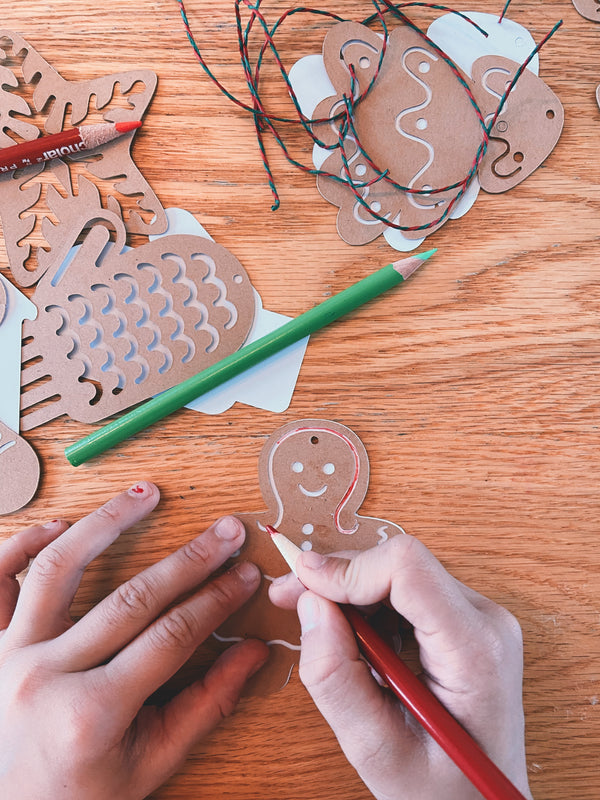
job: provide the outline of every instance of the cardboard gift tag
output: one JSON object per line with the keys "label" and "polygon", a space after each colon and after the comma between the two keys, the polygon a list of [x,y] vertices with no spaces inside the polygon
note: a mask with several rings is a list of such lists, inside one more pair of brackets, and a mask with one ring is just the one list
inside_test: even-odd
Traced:
{"label": "cardboard gift tag", "polygon": [[573,0],[573,5],[580,15],[589,20],[597,22],[600,22],[600,5],[597,0]]}
{"label": "cardboard gift tag", "polygon": [[24,336],[33,338],[23,349],[22,393],[22,430],[28,430],[65,413],[82,422],[95,422],[155,395],[193,375],[238,349],[249,335],[255,311],[254,292],[244,268],[227,249],[205,238],[184,235],[166,236],[130,250],[122,250],[124,231],[117,243],[110,243],[108,228],[97,224],[89,230],[83,244],[56,274],[46,273],[35,289],[34,299],[39,309],[38,319],[24,324]]}
{"label": "cardboard gift tag", "polygon": [[[119,217],[129,233],[149,234],[158,233],[166,227],[165,213],[158,199],[133,162],[130,151],[135,130],[95,150],[0,175],[0,214],[10,269],[18,285],[27,286],[35,284],[47,270],[60,265],[85,225],[92,224],[95,217],[104,218],[106,210]],[[57,133],[63,129],[93,122],[137,121],[141,119],[155,91],[157,76],[149,70],[136,70],[104,76],[87,81],[67,81],[21,36],[9,31],[0,31],[0,148],[38,138],[41,124],[36,118],[44,114],[42,135]],[[58,208],[54,197],[57,193],[66,201]],[[102,192],[87,190],[95,183],[102,187]],[[59,212],[64,209],[69,210],[64,219]],[[52,244],[45,237],[52,231]]]}
{"label": "cardboard gift tag", "polygon": [[40,475],[40,465],[36,454],[29,444],[20,436],[5,425],[0,420],[0,515],[8,514],[18,510],[27,504],[33,497],[38,487]]}
{"label": "cardboard gift tag", "polygon": [[272,525],[303,549],[326,553],[348,550],[361,550],[376,546],[390,537],[404,532],[401,527],[386,520],[360,516],[358,511],[367,491],[369,480],[369,463],[364,445],[355,433],[339,423],[318,419],[303,419],[283,426],[270,436],[259,457],[259,483],[267,511],[236,514],[246,527],[246,539],[238,558],[256,563],[262,571],[263,580],[256,594],[216,632],[217,641],[224,643],[250,637],[261,637],[271,648],[270,659],[251,681],[248,693],[264,695],[278,690],[286,684],[299,656],[300,630],[296,612],[278,609],[268,599],[269,582],[290,570],[265,531],[265,525]]}

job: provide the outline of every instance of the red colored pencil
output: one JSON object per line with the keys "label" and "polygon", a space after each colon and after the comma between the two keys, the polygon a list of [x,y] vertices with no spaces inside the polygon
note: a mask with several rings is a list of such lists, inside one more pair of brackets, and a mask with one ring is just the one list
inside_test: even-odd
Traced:
{"label": "red colored pencil", "polygon": [[[339,604],[355,634],[360,648],[368,662],[405,706],[487,800],[525,800],[523,794],[517,789],[432,693],[404,663],[387,643],[372,627],[361,613],[351,605]],[[295,575],[295,561],[302,551],[286,537],[271,526],[265,528]]]}
{"label": "red colored pencil", "polygon": [[70,129],[5,148],[0,149],[0,173],[5,173],[66,156],[75,155],[79,152],[92,149],[105,144],[122,135],[140,127],[141,122],[137,121],[129,122],[103,123],[92,125],[87,125]]}

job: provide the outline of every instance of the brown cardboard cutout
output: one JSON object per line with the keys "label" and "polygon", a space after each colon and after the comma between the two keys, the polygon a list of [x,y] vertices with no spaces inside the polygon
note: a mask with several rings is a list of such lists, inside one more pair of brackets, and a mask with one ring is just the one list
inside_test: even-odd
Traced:
{"label": "brown cardboard cutout", "polygon": [[600,3],[596,0],[573,0],[573,4],[576,10],[585,18],[592,21],[600,22]]}
{"label": "brown cardboard cutout", "polygon": [[[490,193],[498,193],[507,191],[526,179],[552,152],[561,134],[564,121],[564,111],[559,99],[545,83],[532,71],[525,69],[513,87],[490,133],[490,138],[487,151],[479,166],[478,173],[481,188]],[[497,108],[499,100],[514,77],[519,65],[510,59],[492,55],[476,59],[472,68],[473,93],[486,122],[491,119]]]}
{"label": "brown cardboard cutout", "polygon": [[[46,271],[61,264],[74,237],[97,215],[102,217],[106,209],[122,218],[127,233],[160,234],[166,230],[167,222],[163,207],[133,162],[129,151],[135,131],[119,138],[95,151],[85,152],[76,157],[55,160],[0,176],[0,215],[10,268],[16,282],[22,286],[30,286],[38,281]],[[136,70],[79,82],[66,81],[19,34],[0,30],[0,147],[6,147],[81,124],[107,122],[141,120],[156,88],[157,76],[149,70]],[[68,218],[57,215],[52,199],[55,193],[70,201]],[[91,176],[102,186],[103,197],[99,191],[86,193],[86,182],[92,183]],[[52,231],[52,245],[47,239],[48,232]]]}
{"label": "brown cardboard cutout", "polygon": [[273,578],[290,571],[265,530],[265,525],[272,525],[303,549],[326,553],[367,549],[403,531],[399,526],[385,520],[357,515],[368,488],[369,468],[367,453],[361,440],[347,427],[329,420],[305,419],[286,424],[271,435],[264,446],[259,459],[259,482],[268,511],[236,515],[246,526],[246,540],[238,558],[256,563],[263,573],[262,585],[252,599],[217,631],[217,636],[224,642],[250,637],[260,637],[271,645],[271,656],[267,663],[252,680],[248,693],[264,695],[278,690],[286,684],[299,656],[300,630],[296,612],[279,609],[272,605],[268,597],[268,585]]}
{"label": "brown cardboard cutout", "polygon": [[[471,168],[481,137],[481,128],[468,97],[443,59],[411,28],[402,25],[391,32],[380,72],[371,91],[355,108],[354,124],[362,149],[380,170],[388,169],[390,178],[398,184],[416,190],[437,189],[463,180]],[[359,83],[354,95],[365,92],[376,73],[383,44],[381,38],[360,23],[344,22],[333,27],[324,39],[323,56],[328,74],[338,94],[321,102],[314,113],[315,118],[333,117],[339,109],[342,95],[350,91],[350,65]],[[362,198],[377,214],[404,227],[428,225],[439,219],[456,193],[456,189],[430,195],[405,193],[383,180],[361,190]],[[365,243],[377,237],[385,226],[358,202],[350,189],[337,181],[319,175],[318,188],[325,198],[339,207],[338,228],[341,236],[351,244]],[[359,149],[352,148],[349,159],[352,182],[360,184],[376,176]],[[324,163],[323,170],[345,177],[341,153],[337,149]],[[331,126],[322,124],[315,126],[315,134],[328,142],[335,141],[327,129]],[[407,238],[421,238],[423,231],[405,231]],[[449,137],[449,130],[457,133]]]}
{"label": "brown cardboard cutout", "polygon": [[0,422],[0,515],[8,514],[18,510],[27,504],[33,497],[38,487],[40,475],[40,465],[36,454],[29,444],[20,436]]}
{"label": "brown cardboard cutout", "polygon": [[126,233],[117,216],[111,220],[117,229],[117,242],[109,243],[109,229],[98,223],[88,231],[84,242],[63,272],[46,273],[36,288],[33,298],[40,311],[36,320],[24,322],[23,335],[34,339],[23,347],[22,394],[22,430],[29,430],[64,413],[81,422],[97,422],[184,380],[240,348],[251,329],[255,311],[254,293],[247,274],[236,258],[223,247],[203,237],[184,235],[160,237],[145,245],[121,253]]}
{"label": "brown cardboard cutout", "polygon": [[596,92],[596,96],[597,102],[600,108],[600,84],[597,88]]}
{"label": "brown cardboard cutout", "polygon": [[[390,222],[412,230],[401,231],[406,239],[416,239],[433,232],[445,222],[461,188],[428,194],[410,194],[381,179],[366,187],[384,169],[399,186],[424,191],[462,183],[471,171],[484,136],[481,125],[465,91],[446,62],[416,31],[402,25],[391,32],[379,75],[366,98],[355,106],[354,124],[363,152],[350,135],[345,142],[347,168],[338,148],[325,160],[322,169],[352,182],[362,199],[362,204],[348,185],[321,175],[316,181],[322,196],[339,208],[337,227],[341,237],[350,244],[364,244],[376,238],[387,227],[369,209]],[[530,175],[551,152],[561,133],[564,115],[560,101],[541,79],[527,69],[520,75],[494,127],[487,151],[478,169],[482,188],[490,192],[505,192]],[[324,40],[323,56],[326,69],[337,94],[320,102],[313,117],[332,121],[314,125],[315,134],[328,146],[338,142],[340,122],[333,119],[344,107],[343,96],[351,93],[350,65],[356,76],[355,97],[366,91],[377,72],[383,45],[381,37],[361,24],[345,22],[331,28]],[[487,56],[475,62],[472,80],[463,74],[464,81],[469,84],[488,123],[519,64],[500,56]],[[379,168],[375,171],[364,154]]]}

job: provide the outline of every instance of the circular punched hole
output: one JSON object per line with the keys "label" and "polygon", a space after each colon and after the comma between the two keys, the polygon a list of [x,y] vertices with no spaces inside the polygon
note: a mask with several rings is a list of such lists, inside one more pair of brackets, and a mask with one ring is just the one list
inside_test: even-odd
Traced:
{"label": "circular punched hole", "polygon": [[520,163],[524,160],[524,156],[522,152],[516,152],[513,157],[516,163]]}
{"label": "circular punched hole", "polygon": [[555,117],[555,113],[553,109],[548,109],[546,112],[546,117],[549,119],[554,119]]}
{"label": "circular punched hole", "polygon": [[430,68],[430,64],[425,61],[421,61],[418,67],[420,73],[424,74],[429,72]]}
{"label": "circular punched hole", "polygon": [[304,470],[304,465],[300,462],[294,462],[292,465],[292,470],[296,473],[300,473]]}
{"label": "circular punched hole", "polygon": [[364,56],[359,59],[359,66],[364,69],[366,69],[370,67],[371,63],[370,59],[368,57]]}
{"label": "circular punched hole", "polygon": [[506,132],[508,128],[508,124],[507,122],[502,120],[498,122],[496,126],[497,130],[498,131],[502,133]]}
{"label": "circular punched hole", "polygon": [[312,549],[312,543],[309,541],[303,541],[301,545],[301,549],[304,551],[308,551]]}
{"label": "circular punched hole", "polygon": [[243,281],[243,276],[239,274],[235,274],[233,277],[233,282],[237,284],[241,284]]}
{"label": "circular punched hole", "polygon": [[330,463],[326,463],[323,467],[323,470],[324,474],[328,475],[332,475],[335,471],[335,466],[333,463],[329,462]]}
{"label": "circular punched hole", "polygon": [[425,130],[427,128],[428,124],[427,120],[423,118],[419,118],[418,120],[417,118],[416,125],[417,129],[421,130]]}
{"label": "circular punched hole", "polygon": [[381,203],[378,201],[373,201],[375,202],[371,203],[370,207],[373,212],[378,213],[381,211]]}
{"label": "circular punched hole", "polygon": [[307,536],[308,536],[312,534],[314,530],[314,526],[311,523],[307,523],[302,526],[302,533]]}
{"label": "circular punched hole", "polygon": [[367,171],[367,169],[366,165],[362,164],[358,164],[355,169],[356,175],[360,177],[361,177],[365,175]]}
{"label": "circular punched hole", "polygon": [[319,440],[320,439],[316,436],[312,436],[310,440],[311,443],[314,444],[318,444]]}

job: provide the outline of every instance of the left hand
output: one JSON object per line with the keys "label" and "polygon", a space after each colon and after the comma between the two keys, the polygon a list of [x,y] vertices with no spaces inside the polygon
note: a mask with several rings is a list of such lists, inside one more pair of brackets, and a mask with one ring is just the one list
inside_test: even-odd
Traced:
{"label": "left hand", "polygon": [[[68,612],[85,567],[124,531],[147,515],[160,499],[156,486],[142,482],[70,527],[64,520],[28,528],[0,545],[0,796],[32,800],[142,800],[176,770],[194,744],[233,710],[245,682],[265,661],[269,652],[262,642],[248,640],[232,647],[217,660],[204,679],[193,683],[162,708],[145,705],[147,699],[189,659],[199,644],[249,598],[259,585],[260,572],[252,563],[239,564],[218,578],[207,580],[244,542],[244,526],[233,517],[223,518],[184,547],[125,583],[74,624]],[[26,568],[30,559],[34,559],[20,591],[16,575]]]}

